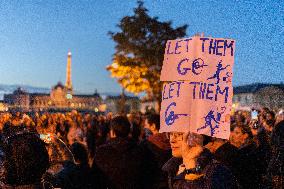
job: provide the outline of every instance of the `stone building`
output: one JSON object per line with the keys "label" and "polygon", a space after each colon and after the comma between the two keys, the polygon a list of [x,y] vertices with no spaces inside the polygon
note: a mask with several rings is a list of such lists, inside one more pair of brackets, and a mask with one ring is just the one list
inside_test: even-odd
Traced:
{"label": "stone building", "polygon": [[6,94],[5,93],[3,102],[8,105],[10,106],[10,108],[16,109],[20,109],[25,111],[29,110],[30,106],[30,97],[29,93],[20,88],[18,88],[11,94]]}
{"label": "stone building", "polygon": [[15,109],[23,111],[27,111],[32,110],[30,111],[60,110],[67,110],[72,109],[92,111],[98,112],[102,103],[102,99],[98,93],[96,92],[90,95],[83,95],[73,94],[73,89],[71,77],[71,56],[72,58],[71,52],[68,52],[67,60],[66,73],[66,82],[64,86],[60,81],[52,88],[49,94],[47,93],[29,93],[20,88],[16,90],[11,94],[5,94],[3,102],[8,105],[9,109]]}
{"label": "stone building", "polygon": [[282,108],[284,108],[284,84],[270,84],[256,83],[258,84],[253,84],[235,87],[234,86],[233,105],[237,109],[248,109],[255,108],[268,107],[277,111],[278,110]]}
{"label": "stone building", "polygon": [[140,111],[140,101],[138,97],[133,97],[125,95],[121,95],[117,96],[107,96],[105,100],[106,107],[106,111],[109,112],[113,112],[114,114],[121,113],[127,113],[136,112]]}

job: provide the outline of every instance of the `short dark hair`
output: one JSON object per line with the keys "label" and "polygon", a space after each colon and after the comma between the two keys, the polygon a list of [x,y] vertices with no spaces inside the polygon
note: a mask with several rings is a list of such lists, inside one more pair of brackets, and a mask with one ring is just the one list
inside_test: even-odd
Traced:
{"label": "short dark hair", "polygon": [[274,111],[269,111],[266,113],[266,117],[267,119],[267,114],[271,115],[272,119],[275,119],[275,115]]}
{"label": "short dark hair", "polygon": [[235,128],[236,126],[237,128],[237,124],[235,123],[231,123],[230,126],[230,132],[233,132]]}
{"label": "short dark hair", "polygon": [[117,137],[125,138],[128,137],[128,136],[130,132],[130,128],[131,126],[129,120],[128,121],[127,117],[123,116],[117,116],[113,118],[110,123],[110,127],[113,131]]}
{"label": "short dark hair", "polygon": [[149,124],[152,125],[153,123],[158,131],[160,128],[160,115],[156,114],[151,114],[147,115],[146,119],[147,119]]}
{"label": "short dark hair", "polygon": [[79,161],[82,164],[87,164],[88,162],[88,157],[87,150],[83,144],[76,142],[72,144],[70,148],[71,151],[74,156],[75,161]]}
{"label": "short dark hair", "polygon": [[253,137],[253,135],[249,126],[245,125],[237,125],[235,126],[240,128],[242,133],[244,134],[248,134],[249,139],[252,139]]}
{"label": "short dark hair", "polygon": [[280,147],[281,149],[284,143],[284,120],[281,121],[275,125],[275,127],[272,132],[271,139],[271,144],[275,147],[280,149]]}
{"label": "short dark hair", "polygon": [[45,173],[49,166],[49,156],[44,143],[36,134],[27,132],[28,133],[15,134],[14,136],[10,136],[4,143],[4,165],[6,172],[6,176],[5,174],[7,184],[16,185],[25,185],[34,184],[40,182],[43,174]]}

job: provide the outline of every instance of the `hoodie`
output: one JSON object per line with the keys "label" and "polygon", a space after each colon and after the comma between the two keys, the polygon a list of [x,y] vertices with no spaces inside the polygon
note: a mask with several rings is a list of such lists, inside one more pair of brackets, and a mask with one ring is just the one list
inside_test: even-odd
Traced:
{"label": "hoodie", "polygon": [[148,175],[144,172],[147,167],[145,164],[146,162],[144,158],[143,150],[139,147],[138,147],[136,143],[130,139],[126,138],[114,138],[107,142],[106,144],[99,147],[96,152],[94,161],[93,166],[93,170],[101,172],[102,178],[99,179],[104,183],[99,185],[104,185],[109,188],[124,189],[144,188],[143,185],[145,180],[143,179]]}

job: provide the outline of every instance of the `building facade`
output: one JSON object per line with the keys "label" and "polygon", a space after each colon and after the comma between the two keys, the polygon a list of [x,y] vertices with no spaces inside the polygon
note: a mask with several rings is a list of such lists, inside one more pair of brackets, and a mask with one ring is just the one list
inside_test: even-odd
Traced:
{"label": "building facade", "polygon": [[96,92],[90,95],[83,95],[73,94],[73,89],[71,75],[71,61],[72,57],[71,52],[68,52],[67,58],[66,75],[66,82],[64,86],[60,81],[52,88],[49,94],[47,93],[30,93],[20,88],[16,90],[11,94],[5,94],[4,97],[3,102],[8,106],[10,110],[33,111],[68,110],[72,109],[92,111],[98,112],[100,110],[100,106],[103,104],[102,99],[98,93]]}
{"label": "building facade", "polygon": [[234,108],[239,109],[245,109],[250,110],[254,108],[258,109],[262,107],[267,107],[271,109],[277,110],[282,109],[284,108],[284,84],[266,84],[258,83],[256,84],[247,85],[236,87],[234,87],[233,104]]}
{"label": "building facade", "polygon": [[117,96],[107,96],[104,102],[105,102],[106,108],[106,112],[112,112],[115,114],[119,113],[123,113],[128,114],[126,113],[136,112],[140,111],[140,99],[137,97],[133,97],[125,95],[121,95]]}

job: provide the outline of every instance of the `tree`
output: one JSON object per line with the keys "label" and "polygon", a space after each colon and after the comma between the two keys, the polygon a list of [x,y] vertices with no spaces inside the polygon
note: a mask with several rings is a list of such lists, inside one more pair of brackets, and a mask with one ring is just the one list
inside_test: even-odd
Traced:
{"label": "tree", "polygon": [[116,44],[116,51],[113,58],[113,63],[107,67],[107,70],[111,72],[111,76],[117,79],[118,82],[126,91],[137,94],[145,91],[149,98],[160,102],[161,100],[162,82],[160,82],[160,73],[162,68],[165,45],[167,40],[184,37],[186,34],[187,25],[175,28],[172,29],[171,22],[162,22],[158,21],[158,17],[151,17],[148,15],[148,11],[144,6],[142,1],[138,1],[138,7],[134,8],[134,15],[123,17],[118,25],[121,31],[119,32],[111,32],[109,33]]}

